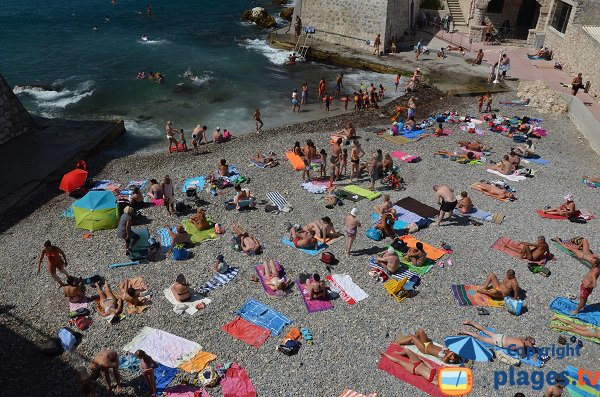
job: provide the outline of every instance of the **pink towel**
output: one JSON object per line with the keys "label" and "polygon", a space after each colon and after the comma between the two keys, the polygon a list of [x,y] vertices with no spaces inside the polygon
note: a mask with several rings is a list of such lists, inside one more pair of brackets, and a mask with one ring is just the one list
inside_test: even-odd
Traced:
{"label": "pink towel", "polygon": [[222,330],[239,340],[256,348],[260,347],[270,335],[270,331],[247,321],[240,317],[236,317],[235,319],[221,327]]}
{"label": "pink towel", "polygon": [[301,292],[303,299],[309,313],[312,313],[326,310],[333,309],[333,305],[330,301],[326,300],[319,299],[307,300],[308,292],[305,284],[301,284],[299,280],[296,280],[296,283]]}
{"label": "pink towel", "polygon": [[200,388],[182,384],[178,385],[169,388],[164,391],[167,397],[211,397],[208,393],[204,388]]}
{"label": "pink towel", "polygon": [[164,206],[164,199],[154,199],[154,198],[150,200],[153,206]]}
{"label": "pink towel", "polygon": [[404,162],[409,163],[413,163],[421,160],[420,156],[416,155],[410,155],[401,151],[395,151],[391,153],[391,156],[399,159]]}
{"label": "pink towel", "polygon": [[[262,272],[264,267],[263,264],[255,266],[255,268],[256,272],[259,279],[264,290],[268,295],[272,296],[276,296],[276,291],[272,290],[267,284],[267,282],[261,272]],[[275,265],[278,272],[278,277],[280,278],[284,278],[285,274],[282,270],[282,268],[279,262],[275,262]]]}
{"label": "pink towel", "polygon": [[77,303],[69,303],[69,311],[75,311],[81,308],[87,308],[88,306],[87,297],[84,297],[84,298],[81,302]]}
{"label": "pink towel", "polygon": [[251,381],[244,368],[240,367],[237,363],[234,363],[227,369],[225,378],[220,381],[223,397],[256,397],[256,391]]}

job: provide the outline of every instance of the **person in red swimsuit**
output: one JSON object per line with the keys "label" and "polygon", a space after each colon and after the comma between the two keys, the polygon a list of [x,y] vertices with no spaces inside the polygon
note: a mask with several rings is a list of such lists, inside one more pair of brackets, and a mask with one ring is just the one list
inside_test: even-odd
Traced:
{"label": "person in red swimsuit", "polygon": [[39,273],[44,256],[47,256],[48,260],[48,270],[51,276],[58,284],[58,289],[66,285],[66,283],[63,283],[60,278],[56,275],[57,270],[64,274],[67,278],[69,275],[64,268],[67,266],[67,261],[66,256],[62,250],[56,246],[52,245],[52,244],[48,239],[44,244],[44,248],[42,249],[37,268],[37,273]]}
{"label": "person in red swimsuit", "polygon": [[420,376],[427,380],[430,383],[437,384],[436,374],[437,376],[437,370],[410,350],[406,350],[396,353],[400,356],[407,357],[409,361],[404,361],[390,355],[382,351],[380,353],[381,355],[386,357],[393,362],[398,364],[411,374]]}

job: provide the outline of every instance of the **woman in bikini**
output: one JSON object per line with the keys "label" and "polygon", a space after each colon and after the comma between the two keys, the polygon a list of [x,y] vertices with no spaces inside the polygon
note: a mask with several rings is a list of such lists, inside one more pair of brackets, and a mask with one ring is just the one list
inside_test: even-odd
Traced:
{"label": "woman in bikini", "polygon": [[299,141],[294,142],[294,146],[291,150],[294,154],[300,156],[300,157],[304,157],[304,154]]}
{"label": "woman in bikini", "polygon": [[424,250],[423,244],[421,242],[417,242],[415,248],[409,248],[408,252],[405,254],[405,258],[411,261],[414,266],[423,266],[427,259],[426,253]]}
{"label": "woman in bikini", "polygon": [[261,274],[266,281],[266,285],[273,291],[283,291],[287,289],[291,282],[291,280],[287,280],[279,277],[279,272],[275,263],[271,258],[263,264],[263,271],[262,269]]}
{"label": "woman in bikini", "polygon": [[107,281],[105,284],[105,291],[97,284],[95,284],[99,298],[96,304],[96,308],[101,317],[113,316],[113,318],[117,316],[122,312],[123,306],[123,301],[115,296],[112,292]]}
{"label": "woman in bikini", "polygon": [[358,179],[360,176],[360,160],[365,154],[364,150],[362,149],[360,144],[358,140],[354,140],[352,145],[351,158],[350,157],[351,167],[350,182],[354,182],[354,178]]}
{"label": "woman in bikini", "polygon": [[64,268],[67,266],[67,261],[66,257],[64,253],[59,247],[52,245],[48,239],[44,244],[44,248],[42,249],[38,263],[37,269],[37,273],[41,272],[40,271],[41,265],[45,255],[48,259],[48,270],[51,276],[58,284],[58,288],[62,287],[67,284],[62,282],[60,278],[56,275],[57,270],[64,274],[67,278],[69,275]]}
{"label": "woman in bikini", "polygon": [[380,354],[386,357],[391,361],[398,364],[411,374],[420,376],[432,384],[437,384],[436,376],[437,374],[437,370],[410,350],[403,350],[402,352],[398,352],[397,355],[409,358],[409,362],[404,361],[392,356],[385,352],[381,351]]}
{"label": "woman in bikini", "polygon": [[553,316],[551,320],[557,320],[565,324],[567,326],[558,326],[552,325],[552,328],[560,330],[579,335],[584,337],[600,339],[600,328],[595,328],[575,323],[569,320],[562,318],[558,318],[557,316]]}
{"label": "woman in bikini", "polygon": [[142,350],[138,350],[135,352],[135,356],[140,359],[140,365],[143,377],[148,385],[150,390],[150,396],[155,396],[156,394],[155,370],[158,366],[155,360],[144,351]]}
{"label": "woman in bikini", "polygon": [[459,363],[461,358],[448,349],[437,346],[433,342],[428,336],[422,328],[413,335],[403,336],[399,336],[393,343],[397,344],[401,346],[408,345],[414,345],[420,352],[434,356],[446,363]]}
{"label": "woman in bikini", "polygon": [[161,187],[161,186],[156,179],[151,179],[150,182],[150,186],[149,190],[146,194],[151,198],[149,199],[154,199],[159,200],[163,198],[163,193]]}
{"label": "woman in bikini", "polygon": [[175,299],[179,302],[183,302],[188,301],[191,297],[191,292],[188,284],[184,275],[182,274],[178,274],[175,281],[170,288],[173,295]]}

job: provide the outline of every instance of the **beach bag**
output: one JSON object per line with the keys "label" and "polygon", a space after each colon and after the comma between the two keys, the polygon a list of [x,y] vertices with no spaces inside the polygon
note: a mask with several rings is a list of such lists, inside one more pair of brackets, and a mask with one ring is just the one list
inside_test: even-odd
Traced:
{"label": "beach bag", "polygon": [[330,265],[336,263],[337,261],[333,253],[329,252],[323,252],[321,255],[320,260],[324,263]]}
{"label": "beach bag", "polygon": [[279,345],[278,350],[279,351],[284,354],[288,356],[293,356],[291,355],[297,354],[301,346],[301,343],[295,340],[288,340],[283,344]]}
{"label": "beach bag", "polygon": [[383,235],[381,231],[375,228],[369,228],[365,233],[366,237],[367,237],[375,241],[381,241],[383,237]]}
{"label": "beach bag", "polygon": [[517,316],[521,315],[522,310],[523,306],[523,301],[519,299],[517,300],[513,299],[509,297],[505,297],[504,300],[506,310],[510,313]]}
{"label": "beach bag", "polygon": [[195,186],[191,186],[186,189],[186,196],[189,197],[197,197],[197,190]]}
{"label": "beach bag", "polygon": [[279,211],[278,207],[275,205],[268,204],[266,205],[265,206],[265,212],[269,213],[276,212],[278,213]]}
{"label": "beach bag", "polygon": [[391,245],[393,249],[400,252],[405,253],[407,252],[409,248],[406,243],[402,240],[396,239],[395,238]]}
{"label": "beach bag", "polygon": [[66,328],[61,328],[58,332],[58,338],[60,339],[60,343],[63,350],[68,351],[73,350],[78,342],[76,337],[71,331]]}
{"label": "beach bag", "polygon": [[210,367],[206,367],[202,372],[198,374],[198,378],[201,384],[206,387],[213,387],[217,385],[219,378],[219,377],[215,371]]}
{"label": "beach bag", "polygon": [[521,362],[518,358],[512,357],[508,355],[508,354],[501,350],[496,350],[495,353],[496,357],[499,361],[512,366],[519,366]]}
{"label": "beach bag", "polygon": [[172,251],[174,260],[184,260],[188,258],[189,254],[187,250],[188,249],[182,248],[184,247],[180,248],[174,247]]}

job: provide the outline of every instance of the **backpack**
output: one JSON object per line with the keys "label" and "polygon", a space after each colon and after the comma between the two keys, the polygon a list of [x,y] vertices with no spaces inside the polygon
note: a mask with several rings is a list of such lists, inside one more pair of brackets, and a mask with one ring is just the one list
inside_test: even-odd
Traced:
{"label": "backpack", "polygon": [[301,343],[295,340],[287,340],[285,343],[278,346],[277,350],[284,354],[288,356],[292,356],[298,352],[301,346]]}
{"label": "backpack", "polygon": [[335,264],[337,261],[333,253],[329,252],[322,252],[320,260],[324,263],[330,265]]}
{"label": "backpack", "polygon": [[77,338],[73,332],[66,328],[61,328],[58,332],[58,338],[60,339],[60,343],[63,350],[69,351],[74,349],[78,342]]}
{"label": "backpack", "polygon": [[365,233],[366,237],[367,237],[375,241],[380,241],[383,239],[383,235],[381,231],[375,228],[369,228]]}

